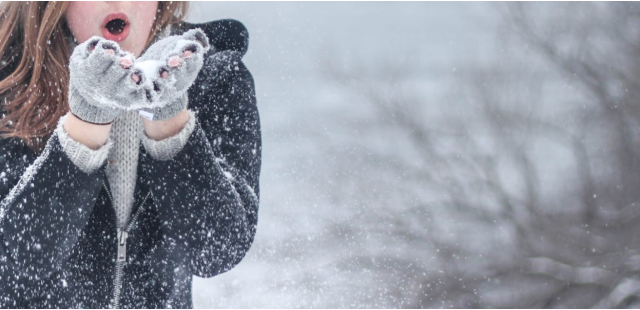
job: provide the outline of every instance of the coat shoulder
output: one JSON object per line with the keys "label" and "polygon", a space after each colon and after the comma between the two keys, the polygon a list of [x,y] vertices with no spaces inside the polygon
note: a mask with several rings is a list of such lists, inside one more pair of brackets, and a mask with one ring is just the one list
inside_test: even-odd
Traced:
{"label": "coat shoulder", "polygon": [[199,28],[203,30],[209,39],[216,52],[229,51],[237,52],[242,56],[247,53],[249,42],[249,36],[248,31],[242,22],[234,19],[223,19],[202,23],[194,23],[182,22],[179,24],[172,27],[171,34],[177,34],[182,33],[190,29]]}
{"label": "coat shoulder", "polygon": [[243,62],[243,58],[248,48],[249,35],[246,27],[239,21],[232,19],[221,19],[199,24],[183,23],[172,27],[171,34],[178,34],[191,29],[198,28],[202,29],[207,36],[212,47],[204,58],[203,66],[193,86],[189,88],[189,106],[200,112],[204,110],[216,109],[218,105],[228,103],[229,98],[236,94],[242,89],[243,93],[254,94],[255,90],[253,76]]}

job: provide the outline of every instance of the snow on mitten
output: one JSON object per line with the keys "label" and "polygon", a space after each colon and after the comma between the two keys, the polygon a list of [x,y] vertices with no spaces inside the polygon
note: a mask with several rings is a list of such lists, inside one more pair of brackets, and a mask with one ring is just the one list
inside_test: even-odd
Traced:
{"label": "snow on mitten", "polygon": [[209,40],[200,28],[190,30],[181,35],[170,36],[159,41],[150,46],[134,65],[135,69],[141,71],[146,79],[142,84],[149,100],[148,106],[144,107],[139,110],[140,115],[151,120],[164,120],[174,116],[187,107],[188,101],[187,89],[194,83],[203,64],[204,54],[208,52],[210,48]]}
{"label": "snow on mitten", "polygon": [[98,124],[107,124],[112,122],[120,112],[126,110],[131,103],[140,101],[144,98],[144,94],[137,82],[131,78],[136,73],[133,69],[134,57],[131,53],[121,51],[117,43],[109,40],[94,36],[75,48],[70,58],[69,103],[71,112],[79,118],[87,122]]}

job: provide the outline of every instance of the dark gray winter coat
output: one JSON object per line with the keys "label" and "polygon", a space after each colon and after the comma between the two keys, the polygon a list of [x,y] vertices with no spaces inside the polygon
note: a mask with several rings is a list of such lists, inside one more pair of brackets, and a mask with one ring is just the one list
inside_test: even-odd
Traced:
{"label": "dark gray winter coat", "polygon": [[[200,27],[205,31],[213,47],[205,57],[205,63],[195,83],[189,90],[189,108],[197,112],[196,126],[186,145],[171,161],[159,161],[149,156],[141,144],[131,223],[126,243],[127,261],[122,266],[119,305],[126,308],[192,308],[192,276],[211,277],[229,270],[240,262],[252,244],[256,230],[259,199],[259,178],[261,162],[261,134],[253,78],[241,60],[248,47],[248,33],[240,22],[232,20],[219,20],[204,24],[183,24],[173,29],[172,33],[181,33],[189,28]],[[83,173],[66,155],[54,133],[42,154],[36,154],[18,139],[0,139],[0,306],[7,308],[102,308],[114,306],[117,244],[116,214],[112,205],[105,172],[106,164],[92,174]]]}

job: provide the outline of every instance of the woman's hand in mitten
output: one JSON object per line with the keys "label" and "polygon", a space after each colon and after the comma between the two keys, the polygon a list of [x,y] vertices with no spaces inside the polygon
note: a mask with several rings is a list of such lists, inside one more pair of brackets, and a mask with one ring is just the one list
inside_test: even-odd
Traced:
{"label": "woman's hand in mitten", "polygon": [[147,94],[148,106],[141,109],[141,115],[152,120],[164,120],[174,116],[187,107],[188,102],[187,89],[193,84],[203,64],[204,55],[210,48],[208,39],[201,29],[192,29],[181,35],[167,37],[155,43],[135,62],[134,69],[143,72],[142,84]]}
{"label": "woman's hand in mitten", "polygon": [[139,73],[134,72],[133,65],[135,60],[133,54],[119,50],[118,43],[95,36],[75,48],[70,59],[69,104],[71,112],[79,118],[87,122],[99,124],[106,124],[112,122],[120,112],[126,110],[131,103],[141,101],[145,96],[139,81]]}

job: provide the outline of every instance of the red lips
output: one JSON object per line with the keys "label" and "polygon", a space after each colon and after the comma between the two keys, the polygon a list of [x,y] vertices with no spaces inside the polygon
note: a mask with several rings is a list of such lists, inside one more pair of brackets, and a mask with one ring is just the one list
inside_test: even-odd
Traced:
{"label": "red lips", "polygon": [[[123,13],[112,13],[107,15],[103,22],[101,26],[101,30],[104,38],[108,40],[113,40],[111,41],[119,42],[123,41],[127,38],[129,34],[130,26],[127,15]],[[118,19],[124,21],[124,27],[121,27],[121,31],[118,33],[110,31],[108,27],[107,27],[109,23]]]}

